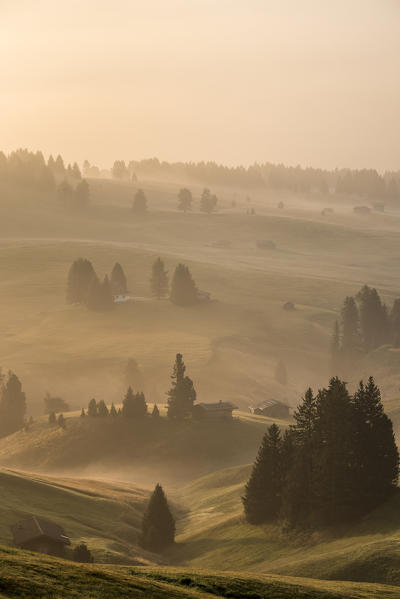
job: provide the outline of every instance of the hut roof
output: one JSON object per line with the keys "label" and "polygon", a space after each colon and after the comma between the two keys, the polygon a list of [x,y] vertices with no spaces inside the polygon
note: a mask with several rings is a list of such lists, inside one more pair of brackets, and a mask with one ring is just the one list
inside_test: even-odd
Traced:
{"label": "hut roof", "polygon": [[66,545],[70,545],[70,539],[66,535],[64,529],[59,525],[47,520],[33,516],[33,517],[26,519],[15,524],[11,527],[15,544],[20,545],[38,538],[45,537],[50,538]]}
{"label": "hut roof", "polygon": [[202,403],[196,404],[199,406],[208,411],[230,410],[238,409],[239,408],[230,402],[225,402],[219,401],[221,402],[209,403]]}

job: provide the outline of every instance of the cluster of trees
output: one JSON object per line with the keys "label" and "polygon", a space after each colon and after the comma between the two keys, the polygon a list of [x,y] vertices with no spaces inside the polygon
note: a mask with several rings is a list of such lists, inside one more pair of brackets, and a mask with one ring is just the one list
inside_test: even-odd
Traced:
{"label": "cluster of trees", "polygon": [[79,258],[73,262],[69,270],[67,281],[67,302],[72,304],[76,303],[85,304],[90,310],[108,310],[114,307],[113,295],[123,295],[128,292],[126,276],[121,265],[117,262],[113,267],[110,278],[106,274],[102,282],[98,277],[91,262],[83,258]]}
{"label": "cluster of trees", "polygon": [[175,533],[175,521],[172,515],[164,492],[160,484],[157,484],[151,496],[142,520],[142,528],[139,540],[140,545],[147,550],[154,552],[160,552],[164,550],[169,546],[174,543]]}
{"label": "cluster of trees", "polygon": [[364,515],[388,499],[396,488],[399,471],[399,456],[393,433],[392,422],[384,412],[379,389],[371,376],[366,385],[361,382],[355,393],[350,395],[344,382],[336,377],[331,379],[328,387],[321,390],[315,396],[309,388],[294,415],[295,422],[283,436],[276,424],[270,427],[264,437],[243,497],[244,509],[247,521],[256,525],[278,519],[294,527],[330,526],[350,522]]}
{"label": "cluster of trees", "polygon": [[[218,199],[216,195],[211,193],[209,189],[205,188],[202,193],[200,200],[200,211],[205,213],[210,214],[215,210],[217,205]],[[178,204],[177,208],[185,213],[192,210],[193,197],[191,192],[188,188],[183,188],[179,191],[178,198]]]}
{"label": "cluster of trees", "polygon": [[150,284],[152,295],[158,299],[166,298],[169,295],[170,300],[177,305],[184,306],[193,305],[199,301],[199,293],[194,280],[188,267],[183,264],[178,264],[175,269],[171,282],[171,289],[169,289],[169,280],[168,273],[165,268],[165,264],[161,258],[157,258],[157,260],[153,263]]}
{"label": "cluster of trees", "polygon": [[58,396],[54,396],[47,392],[43,400],[44,404],[44,412],[45,414],[66,412],[70,411],[70,406],[63,398]]}
{"label": "cluster of trees", "polygon": [[381,299],[377,290],[366,285],[354,296],[349,296],[345,298],[340,315],[340,320],[335,320],[331,347],[333,367],[337,372],[347,363],[356,357],[361,352],[369,352],[385,344],[392,344],[396,347],[400,347],[400,299],[395,299],[390,311]]}
{"label": "cluster of trees", "polygon": [[[56,186],[56,181],[55,172],[51,164],[46,163],[42,152],[31,152],[26,149],[20,149],[7,155],[0,151],[0,185],[6,185],[10,187],[31,189],[43,192],[51,192],[55,190]],[[57,159],[54,163],[54,167],[59,166],[61,157],[57,157]]]}
{"label": "cluster of trees", "polygon": [[80,180],[74,187],[68,179],[63,179],[57,187],[57,195],[60,201],[64,203],[67,206],[74,206],[80,208],[84,208],[89,204],[90,198],[90,189],[89,185],[85,179]]}
{"label": "cluster of trees", "polygon": [[[148,408],[143,391],[134,393],[131,387],[129,386],[122,403],[122,408],[116,408],[113,402],[109,409],[103,399],[97,402],[95,398],[91,399],[88,405],[87,412],[82,407],[81,418],[83,418],[87,416],[93,418],[101,418],[121,416],[125,418],[131,418],[138,419],[145,418],[148,414]],[[158,418],[160,414],[157,406],[155,403],[151,415],[154,418]]]}
{"label": "cluster of trees", "polygon": [[66,427],[66,421],[64,417],[63,413],[60,413],[57,418],[57,415],[55,411],[51,411],[49,414],[48,421],[51,426],[53,426],[58,425],[60,428],[65,429]]}
{"label": "cluster of trees", "polygon": [[267,188],[288,190],[298,192],[320,191],[324,193],[334,189],[337,193],[346,193],[358,195],[364,197],[386,198],[390,200],[400,200],[400,172],[387,173],[383,176],[373,169],[354,170],[346,169],[331,171],[313,168],[292,167],[279,164],[264,163],[260,164],[256,163],[248,167],[228,167],[212,162],[186,163],[180,162],[170,163],[153,158],[140,161],[132,161],[127,165],[123,164],[123,168],[118,170],[124,173],[124,179],[138,176],[161,176],[169,178],[183,178],[209,185],[226,185],[247,188]]}
{"label": "cluster of trees", "polygon": [[3,376],[0,370],[0,438],[9,435],[23,428],[26,423],[26,415],[27,407],[25,394],[22,389],[22,385],[17,375],[10,371],[7,376]]}

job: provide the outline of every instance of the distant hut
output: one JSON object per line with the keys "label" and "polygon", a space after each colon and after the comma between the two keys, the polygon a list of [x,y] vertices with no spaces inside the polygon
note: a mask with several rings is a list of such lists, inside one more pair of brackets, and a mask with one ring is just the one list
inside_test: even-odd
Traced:
{"label": "distant hut", "polygon": [[353,209],[354,214],[361,215],[368,215],[371,213],[371,209],[367,206],[354,206]]}
{"label": "distant hut", "polygon": [[259,406],[255,407],[251,407],[250,410],[253,414],[260,415],[272,418],[276,418],[285,420],[289,418],[290,414],[290,409],[288,405],[284,403],[274,399],[269,399],[264,402]]}
{"label": "distant hut", "polygon": [[215,403],[202,403],[196,404],[195,409],[195,414],[199,419],[218,420],[232,420],[233,416],[233,410],[239,409],[235,405],[230,402],[219,401]]}
{"label": "distant hut", "polygon": [[21,521],[15,524],[11,527],[15,546],[22,549],[33,551],[60,557],[65,557],[65,547],[70,544],[70,539],[65,533],[64,529],[59,525],[47,520],[33,516],[33,517]]}
{"label": "distant hut", "polygon": [[283,305],[283,309],[287,311],[293,311],[297,308],[295,308],[295,304],[292,301],[288,301]]}

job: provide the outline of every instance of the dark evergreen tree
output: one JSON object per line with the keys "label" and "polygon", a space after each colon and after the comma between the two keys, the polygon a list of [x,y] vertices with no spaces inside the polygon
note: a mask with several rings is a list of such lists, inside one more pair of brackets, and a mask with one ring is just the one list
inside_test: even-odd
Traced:
{"label": "dark evergreen tree", "polygon": [[110,409],[110,416],[112,417],[116,417],[117,415],[117,411],[114,405],[114,403],[112,403],[112,405]]}
{"label": "dark evergreen tree", "polygon": [[341,313],[342,329],[342,348],[346,357],[350,356],[359,345],[359,315],[356,303],[353,297],[346,297],[343,306]]}
{"label": "dark evergreen tree", "polygon": [[192,194],[190,190],[186,188],[182,188],[179,192],[178,197],[178,210],[182,210],[185,214],[186,212],[191,210],[192,208]]}
{"label": "dark evergreen tree", "polygon": [[98,407],[95,398],[92,398],[89,403],[88,405],[87,414],[90,417],[97,417],[98,415]]}
{"label": "dark evergreen tree", "polygon": [[174,273],[171,284],[171,289],[170,300],[177,305],[186,306],[195,304],[198,300],[198,291],[195,284],[188,267],[183,264],[178,264]]}
{"label": "dark evergreen tree", "polygon": [[74,161],[72,168],[72,174],[73,176],[76,180],[80,181],[82,178],[81,172],[77,163],[75,162]]}
{"label": "dark evergreen tree", "polygon": [[154,404],[154,405],[151,416],[154,418],[158,418],[160,417],[160,413],[157,404]]}
{"label": "dark evergreen tree", "polygon": [[360,307],[360,318],[362,337],[365,350],[368,351],[372,350],[387,342],[389,336],[388,331],[388,317],[386,307],[382,303],[379,295],[376,289],[368,287],[366,284],[357,295]]}
{"label": "dark evergreen tree", "polygon": [[157,552],[161,552],[169,546],[174,543],[175,531],[175,522],[168,505],[167,500],[161,485],[157,484],[150,499],[142,521],[142,530],[140,538],[140,543],[142,547],[150,551]]}
{"label": "dark evergreen tree", "polygon": [[82,179],[77,185],[75,189],[75,196],[78,206],[83,207],[88,205],[90,200],[90,189],[89,185],[85,179]]}
{"label": "dark evergreen tree", "polygon": [[54,166],[55,174],[62,176],[64,175],[66,171],[63,159],[62,158],[60,155],[58,155],[55,161]]}
{"label": "dark evergreen tree", "polygon": [[173,369],[173,373],[171,377],[172,381],[172,385],[167,394],[168,396],[168,417],[174,419],[183,419],[192,415],[194,403],[196,400],[196,392],[192,381],[189,377],[185,375],[186,368],[183,359],[182,355],[177,353],[175,363]]}
{"label": "dark evergreen tree", "polygon": [[86,259],[80,258],[74,261],[68,273],[67,290],[67,303],[85,303],[88,295],[89,289],[96,276],[92,263]]}
{"label": "dark evergreen tree", "polygon": [[59,427],[63,429],[67,428],[66,427],[66,422],[64,417],[62,413],[60,414],[59,415],[57,421]]}
{"label": "dark evergreen tree", "polygon": [[282,385],[286,385],[288,381],[287,376],[287,371],[286,366],[283,360],[279,360],[276,366],[275,371],[275,380]]}
{"label": "dark evergreen tree", "polygon": [[134,213],[137,215],[143,215],[147,213],[147,199],[145,194],[143,190],[139,189],[136,193],[134,197],[134,200],[132,208]]}
{"label": "dark evergreen tree", "polygon": [[48,421],[50,425],[55,425],[57,423],[57,419],[56,414],[55,412],[50,412],[49,414]]}
{"label": "dark evergreen tree", "polygon": [[109,415],[109,411],[106,404],[105,404],[104,400],[100,400],[97,405],[97,410],[99,418],[100,417],[108,417]]}
{"label": "dark evergreen tree", "polygon": [[399,455],[394,436],[392,422],[384,412],[380,392],[371,376],[366,386],[361,382],[353,398],[355,427],[354,433],[356,466],[355,471],[355,483],[358,496],[359,508],[361,512],[367,512],[374,508],[387,499],[392,494],[396,487],[399,473]]}
{"label": "dark evergreen tree", "polygon": [[275,519],[281,510],[283,485],[283,473],[281,461],[282,449],[282,440],[279,428],[273,423],[269,428],[263,439],[254,465],[249,480],[246,485],[244,497],[242,499],[246,518],[249,523],[254,524],[260,524]]}
{"label": "dark evergreen tree", "polygon": [[140,419],[145,417],[147,413],[147,406],[143,392],[133,393],[132,387],[129,387],[125,396],[123,400],[122,415],[127,418],[131,418]]}
{"label": "dark evergreen tree", "polygon": [[168,274],[165,268],[164,262],[160,258],[156,258],[158,259],[153,263],[152,268],[152,273],[150,282],[152,295],[159,299],[167,296],[169,287]]}
{"label": "dark evergreen tree", "polygon": [[22,386],[20,381],[14,373],[10,372],[9,371],[7,379],[1,390],[0,403],[0,435],[5,436],[13,433],[21,429],[24,425],[26,410],[26,398],[25,394],[22,390]]}
{"label": "dark evergreen tree", "polygon": [[332,374],[337,375],[340,373],[342,367],[341,360],[341,344],[339,322],[335,320],[332,333],[330,349],[331,351],[331,362]]}
{"label": "dark evergreen tree", "polygon": [[124,272],[121,265],[118,263],[116,263],[113,268],[110,279],[112,292],[115,295],[124,295],[128,293],[127,280]]}
{"label": "dark evergreen tree", "polygon": [[86,414],[84,408],[82,408],[81,411],[80,418],[85,418],[86,416]]}
{"label": "dark evergreen tree", "polygon": [[67,205],[71,203],[74,198],[74,190],[72,186],[68,181],[64,179],[58,186],[57,189],[57,195],[59,200]]}
{"label": "dark evergreen tree", "polygon": [[84,563],[93,563],[94,559],[90,551],[85,543],[81,543],[75,547],[73,551],[73,559],[75,562]]}

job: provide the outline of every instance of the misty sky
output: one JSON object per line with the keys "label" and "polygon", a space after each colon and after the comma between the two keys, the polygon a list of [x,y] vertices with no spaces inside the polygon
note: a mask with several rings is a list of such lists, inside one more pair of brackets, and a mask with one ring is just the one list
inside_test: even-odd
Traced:
{"label": "misty sky", "polygon": [[0,148],[9,151],[21,146],[64,155],[67,160],[88,160],[101,166],[108,166],[116,159],[137,159],[154,156],[167,160],[211,160],[231,164],[265,161],[328,167],[345,166],[400,170],[400,0],[69,0],[0,0]]}

